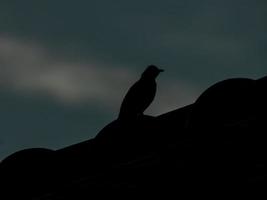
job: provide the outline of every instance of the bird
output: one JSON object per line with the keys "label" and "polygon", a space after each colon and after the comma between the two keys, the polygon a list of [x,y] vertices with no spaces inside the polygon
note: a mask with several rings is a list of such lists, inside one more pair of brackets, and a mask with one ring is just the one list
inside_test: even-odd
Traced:
{"label": "bird", "polygon": [[135,119],[143,115],[143,112],[147,109],[154,99],[156,94],[157,86],[156,82],[156,78],[160,73],[164,71],[163,69],[160,69],[154,65],[149,65],[144,71],[142,74],[140,79],[132,85],[126,94],[122,102],[120,109],[119,115],[118,119]]}

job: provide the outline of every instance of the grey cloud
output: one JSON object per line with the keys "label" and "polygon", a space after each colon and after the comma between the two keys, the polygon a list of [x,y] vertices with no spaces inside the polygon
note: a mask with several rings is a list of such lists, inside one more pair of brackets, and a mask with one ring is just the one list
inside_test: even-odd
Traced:
{"label": "grey cloud", "polygon": [[[0,38],[3,44],[0,48],[1,72],[2,77],[1,84],[6,87],[26,92],[41,93],[49,95],[64,103],[72,104],[83,103],[89,103],[92,105],[101,105],[110,110],[117,111],[124,94],[133,82],[139,78],[141,72],[134,71],[129,68],[120,66],[110,66],[94,61],[90,63],[73,63],[62,60],[58,60],[50,56],[47,50],[36,44],[24,43],[16,39],[6,38]],[[172,109],[184,105],[196,95],[192,86],[188,87],[189,84],[182,84],[174,82],[167,83],[164,81],[160,84],[164,85],[161,93],[159,89],[159,96],[162,96],[161,100],[152,107],[150,113],[157,113]]]}
{"label": "grey cloud", "polygon": [[45,49],[29,44],[24,44],[18,40],[7,38],[0,38],[1,43],[5,45],[0,45],[0,53],[2,84],[14,87],[18,89],[35,90],[40,90],[61,96],[67,100],[72,99],[74,95],[77,99],[88,98],[90,99],[95,98],[105,98],[108,88],[112,87],[110,83],[117,86],[119,78],[122,82],[122,83],[129,79],[132,75],[131,70],[125,69],[119,67],[115,68],[109,68],[98,63],[74,63],[69,63],[65,61],[55,59],[50,56]]}

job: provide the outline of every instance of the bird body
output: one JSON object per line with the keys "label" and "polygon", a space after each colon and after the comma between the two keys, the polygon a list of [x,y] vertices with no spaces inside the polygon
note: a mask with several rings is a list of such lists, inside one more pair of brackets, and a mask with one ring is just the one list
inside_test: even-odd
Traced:
{"label": "bird body", "polygon": [[120,119],[135,118],[143,114],[143,113],[147,107],[151,104],[154,99],[156,93],[157,87],[157,85],[155,79],[159,73],[163,71],[152,65],[150,65],[144,72],[141,77],[129,90],[124,98],[124,99],[121,105],[119,117]]}

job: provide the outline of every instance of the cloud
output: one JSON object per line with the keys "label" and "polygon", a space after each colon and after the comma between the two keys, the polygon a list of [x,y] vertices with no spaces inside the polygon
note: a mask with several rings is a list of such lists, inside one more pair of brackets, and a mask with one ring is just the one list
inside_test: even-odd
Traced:
{"label": "cloud", "polygon": [[122,86],[131,79],[134,73],[129,69],[118,67],[104,66],[103,64],[94,62],[88,63],[71,63],[66,61],[53,58],[46,49],[44,49],[37,45],[26,43],[13,39],[0,37],[0,51],[1,85],[15,89],[26,91],[37,91],[46,93],[54,96],[60,100],[72,103],[86,100],[91,101],[102,101],[113,102],[120,91],[120,85]]}
{"label": "cloud", "polygon": [[[63,103],[75,105],[75,104],[88,103],[92,106],[96,105],[100,105],[112,111],[118,110],[121,101],[128,88],[139,78],[139,73],[126,66],[115,66],[104,64],[98,61],[93,60],[87,63],[77,62],[70,62],[61,58],[56,58],[56,56],[49,54],[49,51],[40,45],[29,42],[25,42],[12,38],[0,37],[0,56],[1,80],[0,84],[5,87],[22,92],[47,95]],[[148,113],[158,114],[161,112],[175,108],[186,104],[192,102],[196,95],[193,87],[185,83],[174,81],[160,82],[162,87],[157,96],[157,98]]]}

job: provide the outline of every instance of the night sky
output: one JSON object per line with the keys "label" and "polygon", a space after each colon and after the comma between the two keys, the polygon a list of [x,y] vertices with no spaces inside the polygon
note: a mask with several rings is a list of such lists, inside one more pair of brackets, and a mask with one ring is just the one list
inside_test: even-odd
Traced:
{"label": "night sky", "polygon": [[194,102],[199,95],[209,86],[225,78],[238,77],[258,78],[267,75],[267,0],[136,0],[132,1],[124,0],[48,0],[44,1],[28,0],[0,0],[0,160],[18,150],[34,147],[43,147],[57,149],[89,139],[95,136],[100,129],[116,118],[123,97],[128,88],[137,80],[146,66],[150,64],[157,65],[167,70],[158,77],[158,92],[155,100],[145,114],[157,115]]}

